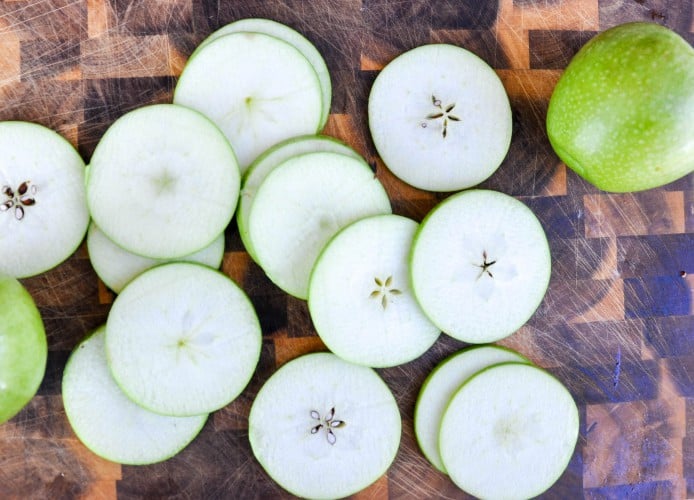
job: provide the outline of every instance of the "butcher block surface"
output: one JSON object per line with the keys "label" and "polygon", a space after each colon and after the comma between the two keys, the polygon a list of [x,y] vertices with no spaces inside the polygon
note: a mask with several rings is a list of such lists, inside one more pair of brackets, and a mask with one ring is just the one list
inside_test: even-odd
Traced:
{"label": "butcher block surface", "polygon": [[[574,53],[596,33],[625,21],[642,20],[664,24],[694,42],[694,8],[691,0],[411,0],[236,0],[0,0],[0,119],[33,121],[51,127],[70,139],[87,162],[102,133],[121,114],[144,104],[171,102],[173,88],[187,59],[198,43],[217,27],[244,17],[265,17],[288,24],[314,42],[325,58],[333,80],[332,110],[324,133],[342,139],[365,157],[390,194],[394,212],[419,220],[446,195],[416,190],[397,180],[379,160],[367,130],[367,97],[373,80],[383,66],[405,50],[430,42],[453,43],[477,53],[497,71],[511,99],[513,134],[509,155],[495,174],[481,186],[509,193],[526,203],[540,219],[549,237],[553,265],[550,288],[532,320],[500,344],[512,347],[555,374],[570,389],[580,409],[580,435],[570,466],[544,498],[694,498],[694,175],[663,187],[634,194],[609,194],[592,187],[564,166],[552,151],[544,127],[548,101],[555,84]],[[238,399],[212,415],[196,440],[175,458],[152,466],[121,466],[96,457],[79,442],[65,418],[60,389],[62,372],[70,352],[85,335],[105,321],[114,296],[95,276],[84,245],[66,262],[48,273],[23,281],[39,305],[47,330],[49,349],[47,372],[37,395],[22,412],[0,427],[0,498],[284,498],[289,496],[266,475],[251,453],[246,420],[254,395],[278,366],[303,353],[325,349],[312,326],[305,302],[289,297],[273,285],[246,255],[234,223],[227,228],[223,271],[244,287],[256,308],[264,331],[261,361],[250,384]],[[431,467],[419,451],[413,434],[412,412],[421,383],[437,362],[465,345],[443,334],[426,355],[403,366],[378,370],[396,396],[404,423],[400,450],[388,473],[354,498],[467,498],[448,478]]]}

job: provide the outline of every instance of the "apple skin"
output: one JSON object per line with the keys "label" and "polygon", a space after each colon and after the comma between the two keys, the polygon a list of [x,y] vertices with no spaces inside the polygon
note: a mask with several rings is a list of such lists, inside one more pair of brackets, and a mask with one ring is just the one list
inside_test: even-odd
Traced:
{"label": "apple skin", "polygon": [[616,26],[594,37],[575,55],[558,82],[550,100],[547,116],[547,130],[550,143],[559,157],[575,172],[600,189],[615,192],[628,192],[644,190],[667,184],[694,171],[694,49],[676,33],[660,25],[642,22],[635,22]]}
{"label": "apple skin", "polygon": [[30,401],[37,391],[45,372],[47,357],[47,343],[44,326],[39,312],[30,294],[16,279],[0,275],[0,424],[12,418]]}

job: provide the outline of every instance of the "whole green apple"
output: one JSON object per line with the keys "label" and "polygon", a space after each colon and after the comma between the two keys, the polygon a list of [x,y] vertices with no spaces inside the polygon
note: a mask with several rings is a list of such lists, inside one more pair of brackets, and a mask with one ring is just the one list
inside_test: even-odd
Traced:
{"label": "whole green apple", "polygon": [[43,323],[38,310],[30,294],[16,279],[0,275],[0,423],[7,421],[22,409],[36,393],[45,372],[47,357],[47,342]]}
{"label": "whole green apple", "polygon": [[552,146],[559,157],[572,169],[588,181],[604,191],[627,192],[648,189],[669,183],[694,171],[694,49],[675,32],[656,24],[635,22],[616,26],[594,37],[575,56],[560,79],[550,100],[547,118],[547,132]]}

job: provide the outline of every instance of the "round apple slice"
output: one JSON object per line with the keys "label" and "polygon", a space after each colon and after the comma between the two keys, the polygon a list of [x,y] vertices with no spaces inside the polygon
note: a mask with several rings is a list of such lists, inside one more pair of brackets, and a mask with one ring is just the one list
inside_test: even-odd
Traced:
{"label": "round apple slice", "polygon": [[279,165],[291,157],[310,152],[331,152],[343,154],[358,159],[363,159],[352,148],[331,137],[319,135],[309,135],[286,140],[270,148],[258,157],[246,172],[243,180],[237,212],[237,222],[240,236],[249,255],[255,260],[255,253],[251,245],[248,233],[248,219],[250,211],[257,189],[268,174]]}
{"label": "round apple slice", "polygon": [[201,43],[191,55],[191,59],[209,43],[221,37],[232,33],[245,32],[252,32],[261,33],[275,37],[290,44],[301,52],[312,65],[318,77],[322,93],[322,116],[319,128],[321,129],[325,126],[330,112],[332,95],[332,88],[330,75],[324,59],[313,43],[297,31],[288,26],[269,19],[259,18],[247,18],[230,23],[215,31],[205,39]]}
{"label": "round apple slice", "polygon": [[267,473],[283,488],[297,496],[317,499],[342,498],[364,489],[384,474],[394,459],[400,443],[401,427],[400,413],[393,395],[383,381],[372,369],[348,363],[329,353],[313,353],[290,361],[273,374],[260,390],[252,405],[249,417],[249,439],[254,454]]}
{"label": "round apple slice", "polygon": [[257,156],[271,146],[288,138],[318,132],[322,117],[322,93],[318,78],[312,65],[301,52],[290,44],[267,34],[241,32],[223,36],[207,44],[186,64],[176,86],[174,102],[200,111],[217,124],[233,146],[243,173]]}
{"label": "round apple slice", "polygon": [[247,296],[231,279],[219,272],[195,263],[169,263],[150,269],[130,282],[116,298],[107,320],[106,349],[113,378],[131,399],[147,409],[164,415],[187,416],[212,412],[226,405],[238,396],[248,383],[259,360],[261,341],[261,332],[257,316]]}
{"label": "round apple slice", "polygon": [[498,192],[485,190],[472,190],[456,194],[443,201],[425,217],[415,238],[411,256],[412,285],[416,297],[424,312],[444,332],[467,343],[487,343],[506,337],[522,326],[532,315],[540,304],[548,287],[551,268],[551,258],[547,240],[540,222],[526,205],[512,197]]}
{"label": "round apple slice", "polygon": [[311,274],[308,302],[311,317],[316,330],[329,349],[338,356],[353,363],[374,367],[390,367],[408,362],[422,355],[438,338],[440,330],[428,320],[414,298],[409,282],[409,267],[408,256],[418,224],[413,220],[397,215],[380,215],[359,220],[339,232],[326,246],[318,258]]}
{"label": "round apple slice", "polygon": [[89,220],[84,187],[85,164],[72,145],[56,132],[37,124],[17,121],[0,122],[0,225],[0,273],[17,278],[30,277],[49,270],[66,260],[77,248],[83,240]]}
{"label": "round apple slice", "polygon": [[439,441],[440,455],[452,481],[467,493],[480,498],[532,498],[544,492],[558,479],[569,463],[578,437],[579,419],[577,407],[570,393],[556,378],[543,370],[528,364],[516,363],[502,363],[485,369],[470,378],[454,395],[442,417]]}
{"label": "round apple slice", "polygon": [[529,362],[526,358],[516,352],[506,348],[492,345],[469,348],[458,352],[448,357],[439,363],[425,380],[419,393],[414,412],[414,431],[420,448],[427,459],[440,471],[446,473],[445,468],[439,453],[439,432],[443,413],[452,397],[462,384],[476,373],[492,365],[505,362]]}
{"label": "round apple slice", "polygon": [[487,179],[498,167],[506,156],[510,145],[512,126],[511,110],[505,89],[493,69],[477,56],[462,48],[445,44],[432,44],[415,48],[395,58],[378,75],[371,90],[368,103],[369,127],[376,147],[383,161],[394,174],[407,183],[418,188],[434,191],[452,191],[471,187]]}
{"label": "round apple slice", "polygon": [[248,221],[248,233],[259,264],[274,283],[289,294],[303,299],[307,299],[309,276],[318,254],[333,235],[350,223],[367,216],[391,213],[390,201],[385,190],[366,163],[342,154],[327,152],[316,152],[295,156],[270,172],[257,190]]}
{"label": "round apple slice", "polygon": [[141,107],[122,116],[111,125],[98,144],[91,159],[87,181],[87,199],[92,217],[101,230],[116,244],[135,254],[161,259],[173,259],[196,252],[212,243],[224,230],[233,216],[240,187],[240,173],[233,151],[225,137],[213,123],[196,111],[171,103]]}
{"label": "round apple slice", "polygon": [[[153,259],[134,254],[120,247],[113,242],[92,222],[89,227],[87,235],[87,244],[90,261],[95,271],[104,284],[116,293],[120,292],[131,280],[145,271],[155,266],[170,262],[172,260],[160,259]],[[220,234],[211,244],[199,251],[175,260],[180,261],[196,262],[217,270],[221,264],[224,253],[224,234]]]}
{"label": "round apple slice", "polygon": [[100,327],[78,345],[71,355],[65,367],[62,383],[62,396],[67,418],[80,441],[95,454],[114,462],[133,465],[150,464],[168,459],[183,449],[201,430],[207,418],[207,414],[188,417],[171,417],[153,413],[137,405],[123,393],[114,381],[109,371],[105,349],[105,327]]}

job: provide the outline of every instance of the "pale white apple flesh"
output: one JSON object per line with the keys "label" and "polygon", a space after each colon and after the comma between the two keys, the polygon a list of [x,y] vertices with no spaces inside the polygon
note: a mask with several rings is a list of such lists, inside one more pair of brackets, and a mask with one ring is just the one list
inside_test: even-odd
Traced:
{"label": "pale white apple flesh", "polygon": [[255,32],[272,36],[290,44],[300,51],[312,65],[317,75],[320,84],[322,95],[322,114],[320,128],[325,126],[330,112],[332,96],[332,87],[330,75],[324,59],[314,44],[303,35],[297,31],[284,24],[269,19],[259,18],[246,18],[228,24],[215,31],[205,38],[191,55],[191,59],[204,47],[209,43],[221,37],[232,33],[245,32]]}
{"label": "pale white apple flesh", "polygon": [[372,369],[348,363],[329,353],[316,353],[303,356],[287,363],[271,376],[261,389],[253,402],[249,418],[249,439],[254,454],[269,476],[286,490],[297,496],[317,499],[342,498],[364,489],[384,474],[394,459],[399,446],[401,433],[401,419],[397,404],[389,388]]}
{"label": "pale white apple flesh", "polygon": [[207,414],[188,417],[173,417],[160,415],[147,410],[130,400],[115,383],[108,368],[105,349],[105,327],[100,327],[77,346],[67,362],[62,379],[62,398],[68,420],[80,441],[94,453],[113,462],[134,465],[150,464],[168,459],[183,449],[201,430],[207,418]]}
{"label": "pale white apple flesh", "polygon": [[150,269],[130,282],[117,297],[108,316],[106,328],[106,350],[111,371],[117,383],[131,399],[147,409],[164,415],[187,416],[212,412],[228,404],[240,394],[251,378],[259,359],[262,338],[259,322],[253,307],[245,293],[226,275],[199,264],[189,263],[169,263]]}
{"label": "pale white apple flesh", "polygon": [[420,189],[435,191],[455,191],[476,185],[488,178],[499,166],[509,150],[512,128],[512,116],[508,97],[500,80],[492,68],[480,58],[465,49],[447,44],[432,44],[418,47],[402,54],[390,62],[379,74],[373,84],[368,101],[368,117],[371,134],[379,154],[386,165],[401,180]]}
{"label": "pale white apple flesh", "polygon": [[258,155],[271,146],[288,138],[318,132],[321,124],[323,96],[317,75],[312,65],[300,51],[290,44],[275,37],[260,33],[239,32],[223,36],[205,45],[185,66],[175,88],[174,103],[198,110],[218,125],[233,146],[243,173]]}
{"label": "pale white apple flesh", "polygon": [[312,152],[331,152],[343,154],[358,159],[363,159],[352,148],[332,137],[321,135],[309,135],[289,139],[270,148],[261,154],[246,171],[243,179],[236,217],[240,236],[245,248],[250,256],[255,260],[255,253],[252,247],[248,233],[248,220],[250,211],[257,189],[268,174],[280,164],[294,156]]}
{"label": "pale white apple flesh", "polygon": [[259,265],[277,286],[293,296],[303,299],[307,298],[310,273],[318,255],[326,243],[343,227],[366,216],[391,213],[390,201],[385,190],[366,163],[345,155],[331,152],[315,152],[292,157],[270,172],[257,190],[249,216],[248,233]]}
{"label": "pale white apple flesh", "polygon": [[89,220],[84,184],[85,164],[73,146],[56,132],[40,125],[21,121],[7,121],[0,123],[0,228],[0,273],[17,278],[34,276],[55,267],[72,255],[84,238]]}
{"label": "pale white apple flesh", "polygon": [[97,145],[91,160],[87,180],[87,200],[93,220],[114,243],[135,254],[161,259],[177,258],[196,252],[209,245],[222,233],[233,217],[240,188],[240,171],[231,146],[217,127],[200,113],[178,105],[162,104],[141,107],[122,116],[111,125]]}
{"label": "pale white apple flesh", "polygon": [[[172,261],[165,259],[154,259],[138,255],[121,248],[113,242],[92,222],[89,227],[87,234],[87,245],[90,261],[95,271],[104,284],[116,293],[120,292],[130,281],[143,272],[155,266]],[[224,253],[224,234],[220,234],[211,244],[199,251],[182,257],[175,260],[201,263],[215,270],[220,267]]]}
{"label": "pale white apple flesh", "polygon": [[442,331],[464,342],[473,343],[493,342],[511,334],[523,325],[533,314],[540,304],[548,287],[551,270],[551,259],[547,239],[541,224],[533,213],[524,203],[500,192],[484,190],[469,190],[453,195],[439,204],[425,217],[415,238],[411,256],[411,274],[414,293],[424,312]]}
{"label": "pale white apple flesh", "polygon": [[409,253],[418,224],[413,220],[397,215],[380,215],[365,218],[353,223],[342,230],[328,243],[318,258],[311,275],[308,302],[311,318],[318,334],[329,349],[338,356],[353,363],[374,367],[389,367],[412,361],[428,350],[439,336],[440,330],[427,319],[412,294],[409,276]]}
{"label": "pale white apple flesh", "polygon": [[481,370],[498,363],[509,362],[529,362],[526,358],[516,352],[506,348],[492,345],[470,347],[448,357],[439,363],[425,380],[419,393],[414,412],[414,429],[416,438],[421,450],[430,463],[440,471],[446,473],[445,468],[439,453],[439,434],[442,416],[451,398],[464,382]]}
{"label": "pale white apple flesh", "polygon": [[539,368],[524,363],[502,363],[485,369],[470,378],[454,395],[442,417],[439,441],[441,458],[452,481],[469,494],[481,498],[509,499],[530,498],[539,495],[556,482],[568,465],[577,441],[579,425],[578,409],[570,393],[556,378]]}

